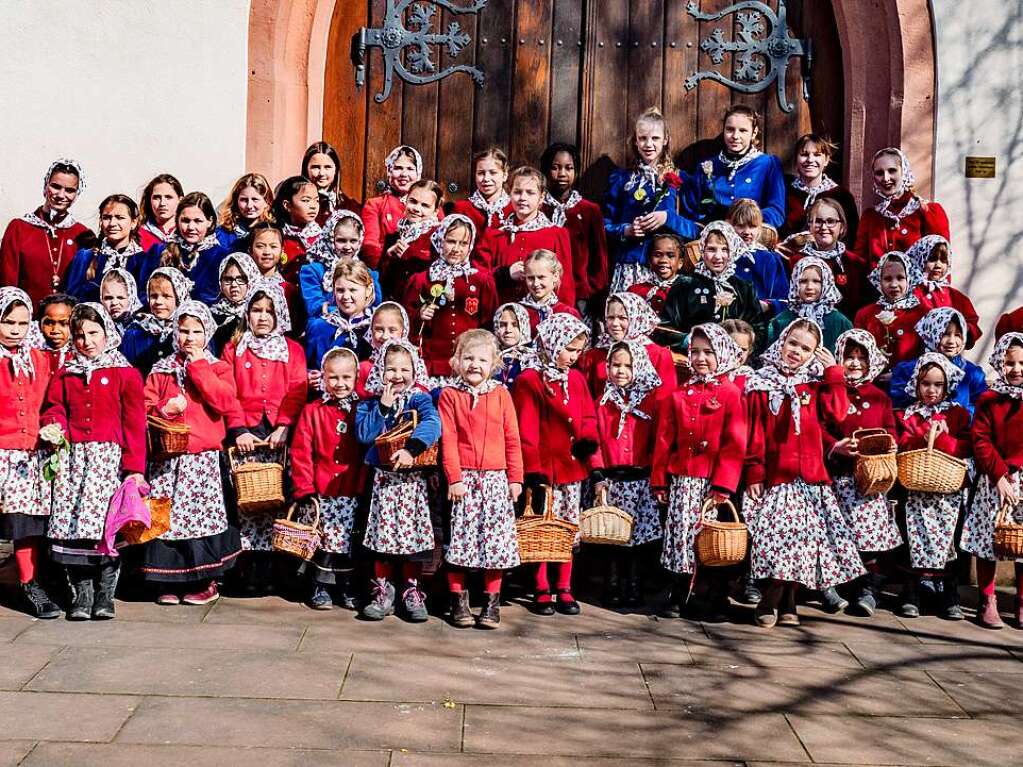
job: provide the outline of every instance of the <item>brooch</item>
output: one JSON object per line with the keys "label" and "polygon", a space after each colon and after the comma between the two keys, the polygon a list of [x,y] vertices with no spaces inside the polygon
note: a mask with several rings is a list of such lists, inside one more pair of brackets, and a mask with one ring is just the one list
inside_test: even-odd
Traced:
{"label": "brooch", "polygon": [[470,297],[465,300],[465,311],[469,314],[473,315],[477,313],[479,309],[479,300],[475,297]]}
{"label": "brooch", "polygon": [[805,392],[800,395],[800,404],[804,406],[809,405],[811,401],[811,396],[809,392]]}
{"label": "brooch", "polygon": [[336,434],[341,435],[346,434],[348,430],[348,426],[347,421],[343,420],[338,422],[336,429]]}

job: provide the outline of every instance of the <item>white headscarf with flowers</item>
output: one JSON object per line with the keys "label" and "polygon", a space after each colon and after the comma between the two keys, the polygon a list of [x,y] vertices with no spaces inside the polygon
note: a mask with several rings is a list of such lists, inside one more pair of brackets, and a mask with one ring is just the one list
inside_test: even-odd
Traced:
{"label": "white headscarf with flowers", "polygon": [[409,388],[395,397],[395,411],[404,410],[412,393],[417,389],[423,392],[428,392],[430,388],[430,380],[424,363],[414,345],[406,339],[391,339],[386,341],[373,358],[372,365],[365,384],[366,391],[370,394],[378,397],[383,394],[385,383],[384,377],[387,354],[393,349],[401,349],[407,352],[412,360],[413,374],[413,379]]}
{"label": "white headscarf with flowers", "polygon": [[345,347],[335,347],[328,350],[323,355],[320,362],[320,369],[321,375],[319,385],[321,393],[321,401],[327,404],[334,404],[345,412],[350,412],[359,398],[354,388],[349,394],[339,399],[334,397],[327,391],[326,374],[325,367],[328,361],[345,356],[349,356],[357,372],[360,364],[358,358],[352,349]]}
{"label": "white headscarf with flowers", "polygon": [[358,234],[358,240],[357,251],[361,249],[364,239],[364,225],[359,215],[347,209],[337,209],[328,217],[314,243],[308,250],[306,255],[308,261],[322,264],[328,274],[332,271],[339,257],[334,245],[334,232],[343,221],[351,221],[355,227]]}
{"label": "white headscarf with flowers", "polygon": [[280,285],[272,280],[264,279],[255,284],[246,301],[246,316],[260,296],[265,296],[271,300],[276,320],[274,327],[267,336],[257,337],[249,328],[244,332],[238,343],[236,352],[239,357],[248,349],[259,358],[270,361],[288,362],[289,356],[287,340],[283,335],[292,329],[286,299]]}
{"label": "white headscarf with flowers", "polygon": [[444,284],[444,291],[451,301],[454,296],[454,281],[460,277],[467,279],[478,271],[472,265],[468,255],[460,264],[450,264],[443,258],[444,246],[444,240],[449,230],[456,224],[467,228],[469,232],[469,239],[467,253],[471,255],[477,235],[475,224],[466,216],[461,214],[452,214],[444,219],[431,235],[431,244],[437,256],[430,265],[428,277],[431,282]]}
{"label": "white headscarf with flowers", "polygon": [[384,161],[385,166],[388,173],[392,172],[393,168],[399,157],[405,154],[411,154],[415,165],[415,169],[417,177],[421,178],[423,171],[423,160],[420,152],[413,147],[408,145],[399,145],[394,148],[386,157]]}
{"label": "white headscarf with flowers", "polygon": [[[794,267],[791,275],[788,299],[788,304],[791,311],[801,318],[810,319],[819,324],[823,323],[825,317],[833,311],[843,297],[836,286],[832,270],[826,262],[819,258],[808,256],[799,260]],[[799,279],[807,268],[814,268],[821,274],[821,293],[817,300],[811,303],[803,302],[799,296]]]}
{"label": "white headscarf with flowers", "polygon": [[[882,310],[893,311],[897,309],[908,309],[919,305],[919,300],[914,294],[914,288],[921,282],[921,273],[914,263],[903,253],[899,251],[892,251],[883,255],[874,270],[870,272],[868,279],[877,290],[880,295],[877,303]],[[903,296],[893,301],[885,297],[882,288],[882,275],[884,268],[893,260],[903,265],[907,276],[907,290]]]}
{"label": "white headscarf with flowers", "polygon": [[792,322],[784,329],[779,337],[761,356],[764,365],[746,380],[746,393],[764,391],[768,393],[768,405],[772,414],[777,415],[787,397],[790,401],[790,406],[795,433],[800,434],[801,425],[800,420],[801,402],[796,386],[820,381],[824,371],[822,363],[813,355],[797,369],[791,371],[783,361],[783,351],[786,340],[796,324],[810,322],[817,328],[817,339],[823,338],[823,332],[819,325],[812,320],[800,319]]}
{"label": "white headscarf with flowers", "polygon": [[521,304],[514,302],[509,302],[499,306],[494,315],[493,324],[496,330],[502,314],[506,311],[511,311],[515,317],[520,332],[520,341],[516,346],[502,349],[500,351],[501,356],[519,360],[524,362],[527,358],[533,357],[536,353],[532,343],[532,331],[528,312]]}
{"label": "white headscarf with flowers", "polygon": [[[23,215],[21,219],[34,226],[45,229],[51,238],[56,236],[56,230],[70,228],[78,222],[69,211],[59,222],[54,223],[41,218],[34,211]],[[43,178],[43,193],[45,194],[54,171],[59,167],[64,166],[74,169],[79,180],[78,191],[79,195],[85,190],[86,186],[85,176],[81,165],[75,160],[68,158],[58,158],[50,164]]]}
{"label": "white headscarf with flowers", "polygon": [[878,346],[874,337],[866,330],[859,328],[852,328],[839,335],[836,341],[836,358],[840,365],[845,357],[847,344],[854,344],[863,348],[867,355],[867,369],[861,378],[850,383],[854,386],[858,386],[871,382],[884,371],[888,364],[888,358]]}
{"label": "white headscarf with flowers", "polygon": [[735,274],[735,259],[747,247],[731,225],[724,221],[714,221],[707,224],[704,228],[700,238],[700,246],[701,254],[705,251],[708,239],[711,234],[717,234],[725,239],[729,252],[729,261],[721,273],[713,274],[702,259],[696,266],[694,272],[710,279],[714,282],[718,293],[724,292],[735,293],[727,280]]}
{"label": "white headscarf with flowers", "polygon": [[137,282],[133,274],[125,268],[113,268],[106,271],[100,282],[101,292],[103,283],[113,276],[123,281],[127,295],[128,305],[121,318],[114,320],[119,328],[126,328],[136,314],[143,306],[138,294]]}
{"label": "white headscarf with flowers", "polygon": [[[951,397],[962,380],[965,374],[963,370],[955,365],[944,355],[934,352],[927,352],[918,358],[911,375],[904,387],[905,393],[913,399],[913,403],[905,411],[906,416],[919,415],[924,418],[930,418],[937,414],[950,409],[957,404]],[[943,371],[946,381],[945,395],[943,400],[933,405],[926,405],[918,401],[917,389],[923,369],[932,365],[936,365]]]}
{"label": "white headscarf with flowers", "polygon": [[609,364],[611,356],[620,350],[625,350],[629,352],[632,362],[633,378],[630,384],[624,388],[613,383],[609,375],[599,405],[609,402],[614,403],[620,410],[619,421],[615,437],[620,438],[630,414],[642,420],[652,420],[652,414],[642,411],[639,406],[650,392],[655,390],[662,384],[662,380],[654,367],[644,344],[636,341],[615,342],[609,349],[608,358]]}
{"label": "white headscarf with flowers", "polygon": [[995,373],[995,378],[989,386],[991,390],[1017,400],[1023,400],[1023,385],[1015,385],[1009,384],[1005,377],[1003,367],[1008,350],[1014,346],[1023,347],[1023,333],[1009,332],[999,338],[988,360]]}
{"label": "white headscarf with flowers", "polygon": [[[623,341],[637,341],[645,345],[651,343],[649,336],[658,326],[660,320],[658,316],[642,296],[628,291],[622,291],[610,295],[605,305],[605,314],[612,301],[619,303],[623,308],[628,321],[628,326]],[[599,337],[595,345],[598,348],[608,348],[618,342],[610,336],[606,330],[606,319],[605,330]]]}
{"label": "white headscarf with flowers", "polygon": [[[951,246],[947,239],[939,235],[924,235],[906,251],[907,258],[916,265],[921,275],[921,284],[925,286],[928,292],[932,292],[938,289],[949,286],[951,282]],[[927,275],[927,269],[926,264],[934,249],[940,245],[944,245],[948,253],[949,262],[946,274],[939,280],[928,280]]]}
{"label": "white headscarf with flowers", "polygon": [[579,336],[583,336],[588,340],[591,333],[587,325],[573,315],[565,313],[555,313],[539,324],[537,331],[537,357],[529,361],[531,367],[539,370],[546,381],[562,383],[566,399],[568,395],[568,370],[558,367],[557,358],[568,345]]}
{"label": "white headscarf with flowers", "polygon": [[245,314],[247,299],[251,294],[255,286],[262,278],[258,267],[249,255],[242,253],[232,253],[223,259],[219,267],[218,277],[222,281],[225,271],[231,266],[235,266],[240,270],[247,281],[247,287],[246,292],[242,299],[236,303],[223,296],[210,307],[212,312],[231,317],[240,318]]}
{"label": "white headscarf with flowers", "polygon": [[[165,266],[156,269],[149,275],[146,285],[148,294],[148,285],[155,278],[161,277],[170,282],[176,301],[176,306],[180,306],[183,302],[189,298],[193,282],[175,267]],[[165,319],[158,318],[150,312],[137,316],[134,323],[151,335],[159,337],[161,342],[167,339],[173,330],[172,317]]]}
{"label": "white headscarf with flowers", "polygon": [[692,344],[694,334],[700,334],[708,340],[715,354],[717,362],[716,372],[706,375],[693,374],[690,380],[697,383],[707,383],[723,375],[727,375],[738,368],[744,352],[722,326],[716,323],[703,323],[693,327],[686,339],[687,346]]}
{"label": "white headscarf with flowers", "polygon": [[[0,344],[0,360],[5,359],[11,360],[13,375],[16,378],[23,375],[30,379],[35,378],[35,369],[31,354],[31,346],[28,342],[28,333],[17,347],[9,348]],[[29,316],[29,329],[33,325],[31,318],[33,309],[31,300],[27,293],[19,288],[11,286],[0,287],[0,317],[3,317],[12,305],[21,304],[27,309]]]}
{"label": "white headscarf with flowers", "polygon": [[88,358],[75,349],[65,368],[68,373],[84,376],[87,385],[91,383],[92,374],[97,370],[111,368],[130,367],[130,363],[118,349],[121,340],[121,336],[112,318],[101,304],[93,302],[85,302],[77,305],[72,314],[72,324],[75,320],[75,315],[80,312],[83,307],[88,307],[94,310],[99,316],[106,338],[104,349],[96,357]]}
{"label": "white headscarf with flowers", "polygon": [[402,319],[402,332],[400,338],[402,340],[407,340],[409,336],[410,321],[407,313],[403,306],[394,301],[384,301],[375,307],[372,313],[369,325],[363,337],[367,341],[371,344],[373,343],[372,320],[376,315],[382,311],[394,311],[398,312]]}
{"label": "white headscarf with flowers", "polygon": [[[215,363],[218,359],[210,352],[209,347],[212,342],[217,326],[210,309],[199,301],[189,299],[182,303],[176,310],[171,318],[173,327],[177,329],[182,318],[187,317],[196,319],[202,324],[205,336],[206,346],[202,359],[211,364]],[[174,339],[175,354],[163,358],[154,365],[151,372],[171,374],[175,375],[179,387],[184,387],[187,366],[193,361],[186,357],[182,348],[179,335],[175,332]]]}
{"label": "white headscarf with flowers", "polygon": [[940,307],[928,311],[916,324],[914,328],[923,343],[926,350],[932,352],[937,351],[942,337],[952,321],[956,321],[965,340],[967,329],[966,321],[962,313],[952,307]]}
{"label": "white headscarf with flowers", "polygon": [[[904,218],[919,210],[921,206],[921,198],[913,192],[915,180],[907,155],[901,149],[894,147],[889,147],[876,152],[872,160],[872,165],[881,155],[893,155],[899,158],[901,169],[901,181],[890,197],[874,182],[874,192],[882,199],[874,208],[880,215],[893,221],[897,224]],[[891,204],[902,197],[907,190],[914,194],[904,207],[897,213],[890,211]]]}

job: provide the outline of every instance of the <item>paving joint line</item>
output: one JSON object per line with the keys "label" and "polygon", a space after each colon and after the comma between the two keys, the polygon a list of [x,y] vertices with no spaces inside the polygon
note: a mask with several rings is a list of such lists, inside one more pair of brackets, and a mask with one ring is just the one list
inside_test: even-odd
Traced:
{"label": "paving joint line", "polygon": [[813,757],[808,748],[790,720],[790,715],[787,713],[783,713],[782,715],[794,737],[806,755],[808,762],[812,763],[816,763],[816,761]]}

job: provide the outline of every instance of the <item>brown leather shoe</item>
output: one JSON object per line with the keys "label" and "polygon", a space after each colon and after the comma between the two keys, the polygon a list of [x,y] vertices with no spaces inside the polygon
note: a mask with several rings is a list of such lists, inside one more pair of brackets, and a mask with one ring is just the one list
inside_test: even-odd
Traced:
{"label": "brown leather shoe", "polygon": [[450,619],[453,626],[460,628],[467,628],[473,626],[474,620],[469,607],[469,594],[465,590],[451,593],[451,614]]}
{"label": "brown leather shoe", "polygon": [[487,593],[487,602],[481,611],[477,619],[477,626],[482,629],[495,629],[499,627],[500,623],[500,593]]}
{"label": "brown leather shoe", "polygon": [[985,628],[997,630],[1003,628],[1004,624],[999,613],[996,595],[983,596],[983,601],[979,607],[977,616],[979,625]]}

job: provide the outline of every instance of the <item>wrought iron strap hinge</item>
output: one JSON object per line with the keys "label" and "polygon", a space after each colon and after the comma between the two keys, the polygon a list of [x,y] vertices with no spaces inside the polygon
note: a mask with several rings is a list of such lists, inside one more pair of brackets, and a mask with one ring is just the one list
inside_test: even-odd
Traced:
{"label": "wrought iron strap hinge", "polygon": [[472,41],[456,20],[450,21],[443,32],[432,32],[433,21],[439,6],[456,14],[475,14],[485,6],[488,0],[474,0],[461,6],[451,0],[387,0],[383,24],[380,28],[361,28],[352,38],[352,60],[356,70],[356,87],[365,85],[367,48],[375,47],[381,48],[383,63],[383,83],[380,92],[375,95],[375,102],[382,103],[390,95],[395,74],[407,83],[424,84],[434,82],[456,72],[468,74],[479,88],[484,83],[484,73],[478,67],[462,64],[438,69],[433,57],[435,53],[431,46],[445,46],[450,57],[457,57]]}
{"label": "wrought iron strap hinge", "polygon": [[[718,82],[733,90],[745,93],[759,93],[777,82],[777,98],[779,106],[786,113],[793,112],[793,104],[788,101],[786,90],[786,74],[790,58],[803,57],[803,98],[809,100],[809,73],[812,60],[811,41],[790,37],[787,26],[787,11],[784,0],[778,0],[777,14],[761,0],[741,0],[715,13],[702,13],[697,2],[690,0],[687,9],[688,14],[699,21],[715,21],[735,13],[737,40],[727,41],[721,28],[715,28],[709,37],[700,41],[700,48],[709,55],[713,64],[722,65],[726,53],[733,57],[734,79],[716,70],[699,71],[692,74],[685,82],[685,88],[692,91],[701,80],[708,79]],[[764,18],[769,23],[770,28],[765,35]]]}

